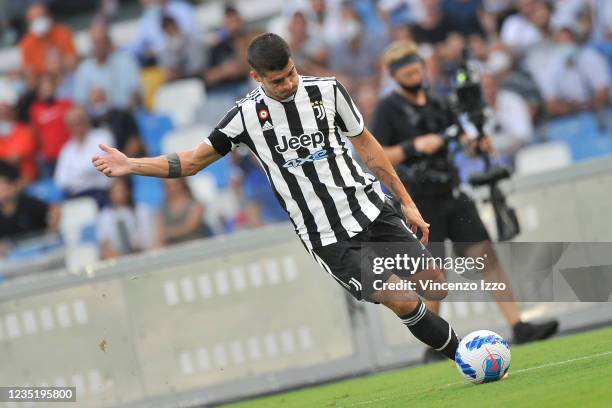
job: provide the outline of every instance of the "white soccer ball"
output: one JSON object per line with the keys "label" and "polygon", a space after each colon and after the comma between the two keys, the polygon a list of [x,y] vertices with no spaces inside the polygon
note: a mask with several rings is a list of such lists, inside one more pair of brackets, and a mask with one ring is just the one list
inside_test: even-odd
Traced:
{"label": "white soccer ball", "polygon": [[495,332],[484,330],[479,330],[470,333],[462,339],[455,354],[455,361],[460,374],[465,378],[474,383],[480,383],[496,381],[500,379],[505,375],[509,368],[511,360],[511,354],[508,342]]}

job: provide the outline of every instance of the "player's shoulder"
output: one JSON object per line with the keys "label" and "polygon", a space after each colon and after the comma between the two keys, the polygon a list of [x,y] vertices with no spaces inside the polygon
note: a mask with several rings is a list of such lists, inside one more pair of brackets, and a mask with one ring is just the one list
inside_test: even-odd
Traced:
{"label": "player's shoulder", "polygon": [[263,98],[263,94],[260,87],[257,87],[248,93],[241,99],[235,102],[235,105],[241,108],[245,106],[254,105],[258,101],[262,99]]}
{"label": "player's shoulder", "polygon": [[324,77],[308,76],[302,75],[301,78],[304,85],[325,85],[332,86],[336,85],[338,81],[337,80],[335,76]]}

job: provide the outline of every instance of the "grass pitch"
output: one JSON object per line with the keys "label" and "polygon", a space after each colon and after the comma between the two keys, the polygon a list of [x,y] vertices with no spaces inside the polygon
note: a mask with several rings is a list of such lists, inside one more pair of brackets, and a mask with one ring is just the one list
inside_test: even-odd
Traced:
{"label": "grass pitch", "polygon": [[231,407],[259,408],[314,407],[318,408],[363,407],[431,408],[480,406],[485,407],[556,407],[612,407],[612,327],[511,348],[512,358],[508,379],[492,383],[474,385],[460,377],[454,363],[442,362],[414,368],[402,369],[276,395],[235,404]]}

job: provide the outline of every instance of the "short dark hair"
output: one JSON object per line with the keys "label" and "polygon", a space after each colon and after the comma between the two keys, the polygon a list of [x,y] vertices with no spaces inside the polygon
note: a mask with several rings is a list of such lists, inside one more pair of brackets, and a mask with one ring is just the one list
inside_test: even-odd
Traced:
{"label": "short dark hair", "polygon": [[247,60],[252,69],[261,74],[271,71],[277,71],[281,70],[287,66],[291,53],[288,45],[282,37],[272,33],[266,33],[258,36],[251,41],[247,51]]}
{"label": "short dark hair", "polygon": [[162,17],[161,23],[162,29],[166,29],[170,27],[177,27],[178,29],[178,25],[175,19],[171,16],[165,13]]}
{"label": "short dark hair", "polygon": [[8,162],[4,161],[0,161],[0,179],[5,179],[11,182],[16,182],[20,176],[19,169],[13,165]]}

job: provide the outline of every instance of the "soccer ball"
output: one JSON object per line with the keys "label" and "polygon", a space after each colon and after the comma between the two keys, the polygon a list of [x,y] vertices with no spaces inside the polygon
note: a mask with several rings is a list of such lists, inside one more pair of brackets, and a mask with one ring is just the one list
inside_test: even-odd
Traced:
{"label": "soccer ball", "polygon": [[476,384],[495,381],[499,380],[505,375],[509,368],[511,360],[511,354],[508,342],[495,332],[484,330],[479,330],[470,333],[462,339],[455,354],[455,363],[460,373],[463,377]]}

